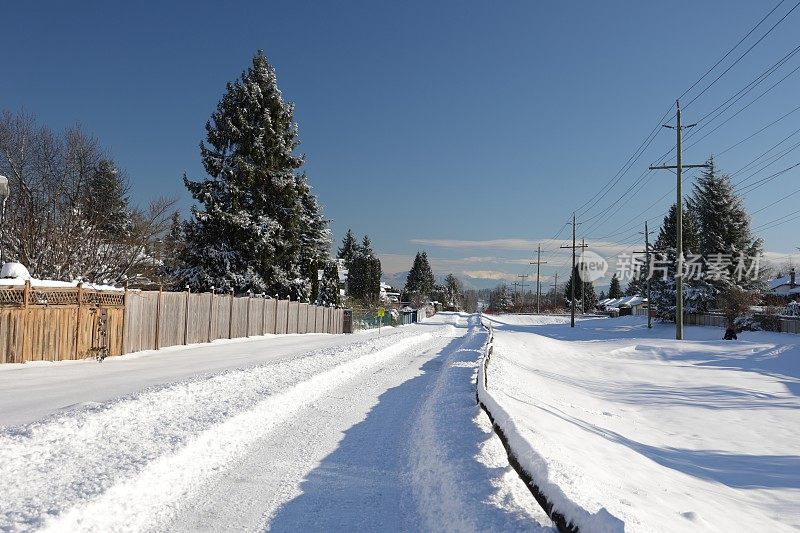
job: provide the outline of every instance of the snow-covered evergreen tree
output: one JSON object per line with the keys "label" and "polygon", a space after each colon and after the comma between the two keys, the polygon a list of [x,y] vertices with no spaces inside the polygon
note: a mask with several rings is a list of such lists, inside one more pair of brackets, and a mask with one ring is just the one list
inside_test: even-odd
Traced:
{"label": "snow-covered evergreen tree", "polygon": [[405,292],[418,298],[425,299],[430,295],[434,288],[435,282],[435,278],[427,258],[427,253],[424,251],[416,254],[412,267],[407,277],[405,288]]}
{"label": "snow-covered evergreen tree", "polygon": [[358,251],[358,243],[351,229],[348,230],[342,241],[342,246],[339,247],[337,257],[343,260],[346,268],[350,268],[355,257]]}
{"label": "snow-covered evergreen tree", "polygon": [[730,286],[745,290],[764,289],[763,278],[747,276],[740,280],[736,270],[740,256],[746,258],[748,268],[752,259],[763,255],[762,239],[753,237],[750,226],[752,221],[745,208],[743,199],[734,188],[729,177],[717,171],[712,157],[706,162],[710,166],[697,178],[692,195],[687,202],[697,224],[698,236],[698,247],[696,251],[702,255],[707,266],[717,258],[724,257],[726,263],[731,262],[725,268],[727,273],[718,279],[711,279],[707,282],[718,292]]}
{"label": "snow-covered evergreen tree", "polygon": [[[576,307],[579,311],[584,310],[588,312],[592,311],[598,302],[597,296],[592,282],[583,280],[579,274],[579,270],[581,267],[580,263],[575,266],[565,288],[565,298],[568,306],[570,305],[571,297],[572,283],[575,282],[575,293]],[[584,298],[585,302],[581,300]]]}
{"label": "snow-covered evergreen tree", "polygon": [[331,306],[336,306],[340,304],[339,280],[338,271],[338,263],[334,260],[328,260],[325,264],[322,279],[320,283],[316,301],[316,305]]}
{"label": "snow-covered evergreen tree", "polygon": [[[651,257],[653,274],[651,281],[651,291],[653,302],[656,308],[658,318],[667,321],[675,321],[676,297],[676,291],[675,268],[677,253],[676,235],[677,231],[677,205],[673,204],[664,219],[654,246],[656,253]],[[716,296],[703,281],[687,276],[684,282],[685,291],[684,298],[684,309],[688,312],[701,312],[707,310],[709,303]],[[683,242],[684,258],[698,253],[699,247],[699,238],[694,213],[690,210],[686,210],[683,214]]]}
{"label": "snow-covered evergreen tree", "polygon": [[510,310],[513,306],[513,300],[511,294],[510,294],[506,285],[502,284],[497,286],[491,293],[490,296],[489,307],[491,311],[499,313],[504,313]]}
{"label": "snow-covered evergreen tree", "polygon": [[623,295],[618,277],[615,272],[612,276],[609,287],[608,298],[616,299],[622,297]]}
{"label": "snow-covered evergreen tree", "polygon": [[640,272],[633,273],[633,274],[625,290],[624,296],[629,296],[646,295],[646,278],[649,268],[645,264]]}
{"label": "snow-covered evergreen tree", "polygon": [[369,237],[365,235],[360,246],[357,249],[349,271],[348,282],[348,290],[351,297],[358,299],[373,298],[377,296],[380,291],[381,263],[373,251]]}
{"label": "snow-covered evergreen tree", "polygon": [[445,277],[444,294],[446,298],[445,306],[453,310],[459,310],[461,306],[462,295],[463,291],[463,286],[460,280],[454,275],[451,273]]}
{"label": "snow-covered evergreen tree", "polygon": [[228,83],[226,91],[206,127],[207,143],[201,143],[202,162],[209,178],[194,182],[184,177],[185,185],[201,207],[193,207],[191,220],[185,225],[186,247],[179,276],[195,290],[208,290],[212,285],[221,290],[264,292],[306,301],[311,298],[318,268],[324,265],[328,255],[329,230],[305,177],[299,170],[304,158],[294,152],[299,143],[293,104],[285,102],[277,84],[275,71],[260,50],[253,58],[251,66],[236,81]]}
{"label": "snow-covered evergreen tree", "polygon": [[116,241],[128,235],[132,228],[131,211],[128,200],[126,183],[114,161],[103,158],[99,163],[95,171],[90,177],[84,200],[85,216],[94,222],[95,227],[106,240]]}

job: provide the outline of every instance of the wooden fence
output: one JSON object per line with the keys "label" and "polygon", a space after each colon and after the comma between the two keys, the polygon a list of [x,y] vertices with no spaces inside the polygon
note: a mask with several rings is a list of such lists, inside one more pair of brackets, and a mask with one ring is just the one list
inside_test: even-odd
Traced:
{"label": "wooden fence", "polygon": [[[762,330],[786,333],[800,334],[800,318],[777,315],[770,315],[755,314],[753,319],[759,323]],[[707,326],[726,327],[726,322],[725,318],[722,314],[712,313],[706,313],[702,314],[685,314],[685,324],[690,325],[698,325]]]}
{"label": "wooden fence", "polygon": [[120,355],[123,351],[124,293],[119,291],[96,291],[79,288],[32,288],[27,282],[24,288],[0,288],[0,363],[80,359],[89,356]]}
{"label": "wooden fence", "polygon": [[306,333],[343,333],[343,310],[327,307],[321,307],[293,301],[204,293],[147,291],[129,291],[126,298],[123,352],[128,353],[177,345],[208,342],[218,339],[247,337],[267,334]]}
{"label": "wooden fence", "polygon": [[34,288],[27,284],[23,287],[0,288],[0,363],[46,360],[50,361],[80,359],[90,356],[110,356],[177,345],[209,342],[217,339],[245,337],[276,333],[343,333],[344,310],[281,300],[206,293],[147,291],[95,291],[82,288]]}

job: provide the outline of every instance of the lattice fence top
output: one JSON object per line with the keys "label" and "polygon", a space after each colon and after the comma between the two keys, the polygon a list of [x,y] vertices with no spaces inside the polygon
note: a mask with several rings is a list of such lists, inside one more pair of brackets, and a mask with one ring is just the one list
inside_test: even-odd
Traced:
{"label": "lattice fence top", "polygon": [[29,294],[29,305],[78,305],[78,293],[77,289],[42,289],[32,288]]}
{"label": "lattice fence top", "polygon": [[[28,306],[77,306],[79,302],[79,288],[32,288],[28,292]],[[106,291],[82,290],[82,305],[92,307],[124,307],[124,293],[120,291]],[[17,307],[25,305],[25,288],[0,288],[0,305]]]}
{"label": "lattice fence top", "polygon": [[124,306],[124,293],[117,291],[84,291],[83,298],[85,303],[90,303],[106,307],[111,306]]}
{"label": "lattice fence top", "polygon": [[0,290],[0,305],[22,305],[24,302],[24,289],[14,288],[4,288]]}

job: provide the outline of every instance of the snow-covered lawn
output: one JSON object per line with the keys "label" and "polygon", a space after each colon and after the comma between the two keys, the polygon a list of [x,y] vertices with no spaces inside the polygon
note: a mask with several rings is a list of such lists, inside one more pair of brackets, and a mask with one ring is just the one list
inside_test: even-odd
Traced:
{"label": "snow-covered lawn", "polygon": [[483,317],[495,327],[494,353],[488,371],[488,397],[509,433],[515,452],[561,511],[587,526],[586,530],[637,531],[779,531],[800,529],[800,336],[760,332],[742,334],[739,341],[723,342],[721,328],[688,327],[685,342],[674,341],[674,326],[658,324],[649,331],[643,318],[585,319],[571,329],[567,318],[519,316]]}

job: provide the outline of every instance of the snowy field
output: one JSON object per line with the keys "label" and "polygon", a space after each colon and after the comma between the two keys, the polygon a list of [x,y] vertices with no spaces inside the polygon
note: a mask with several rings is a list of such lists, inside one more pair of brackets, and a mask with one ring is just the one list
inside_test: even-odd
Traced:
{"label": "snowy field", "polygon": [[108,359],[102,365],[92,361],[9,365],[0,370],[0,531],[263,531],[519,530],[552,530],[552,526],[507,461],[505,451],[486,417],[474,404],[474,378],[486,335],[475,316],[444,314],[417,325],[384,329],[382,334],[277,336],[199,345]]}
{"label": "snowy field", "polygon": [[687,327],[685,342],[674,341],[674,326],[656,324],[649,332],[644,318],[586,319],[569,328],[569,318],[484,315],[483,320],[495,327],[494,353],[488,370],[489,407],[508,432],[514,450],[558,508],[592,531],[797,531],[800,527],[800,336],[761,332],[743,333],[738,341],[721,341],[722,328]]}

